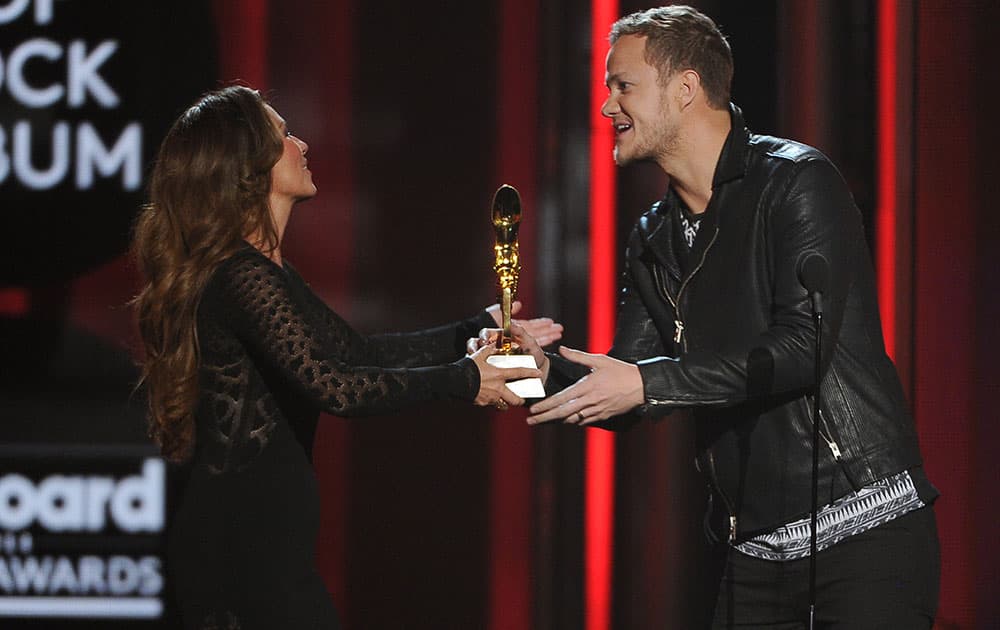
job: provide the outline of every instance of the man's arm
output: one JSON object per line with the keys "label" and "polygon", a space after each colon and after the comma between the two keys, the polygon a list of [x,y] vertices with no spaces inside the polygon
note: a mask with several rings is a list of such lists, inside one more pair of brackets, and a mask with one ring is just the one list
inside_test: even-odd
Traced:
{"label": "man's arm", "polygon": [[[533,406],[529,425],[558,419],[581,424],[590,424],[603,420],[598,427],[615,430],[630,428],[638,419],[637,410],[645,404],[644,387],[636,362],[641,359],[663,355],[664,349],[661,337],[632,280],[631,253],[641,246],[638,232],[634,230],[630,240],[619,303],[614,344],[608,355],[591,354],[564,347],[552,358],[549,384],[555,381],[556,387],[546,386],[550,392],[557,392]],[[558,387],[559,381],[575,374],[575,382],[568,386]]]}
{"label": "man's arm", "polygon": [[[775,252],[771,323],[766,330],[739,343],[716,349],[695,349],[679,358],[659,357],[641,361],[637,366],[625,366],[606,357],[582,357],[572,353],[568,356],[596,371],[559,394],[532,406],[531,423],[560,419],[586,424],[635,407],[635,379],[642,384],[644,404],[664,408],[734,405],[753,397],[803,390],[813,384],[813,328],[808,296],[797,277],[798,261],[810,250],[823,255],[829,263],[831,284],[824,298],[824,338],[829,340],[822,364],[827,369],[843,317],[848,290],[854,276],[864,237],[859,216],[845,183],[831,163],[817,158],[797,165],[782,203],[770,216]],[[598,368],[603,375],[591,379]]]}

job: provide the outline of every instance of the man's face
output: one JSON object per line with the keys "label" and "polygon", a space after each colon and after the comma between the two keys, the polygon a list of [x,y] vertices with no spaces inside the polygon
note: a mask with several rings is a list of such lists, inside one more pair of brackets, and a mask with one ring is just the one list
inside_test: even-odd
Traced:
{"label": "man's face", "polygon": [[609,51],[606,64],[606,81],[610,94],[601,109],[602,115],[611,119],[615,130],[614,160],[621,167],[635,160],[655,160],[672,152],[677,144],[677,119],[671,112],[666,90],[658,82],[658,71],[644,60],[645,37],[626,35],[619,38]]}

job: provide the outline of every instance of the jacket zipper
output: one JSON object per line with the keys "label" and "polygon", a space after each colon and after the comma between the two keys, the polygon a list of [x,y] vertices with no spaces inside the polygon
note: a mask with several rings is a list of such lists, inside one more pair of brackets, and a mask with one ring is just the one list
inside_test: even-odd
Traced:
{"label": "jacket zipper", "polygon": [[675,326],[673,339],[674,343],[681,345],[682,349],[686,351],[687,345],[684,335],[685,326],[679,305],[681,297],[687,285],[703,266],[709,252],[717,238],[719,231],[717,226],[712,238],[705,248],[697,265],[682,282],[677,294],[676,300],[671,296],[666,286],[666,282],[659,271],[659,266],[654,264],[653,266],[657,287],[661,292],[663,296],[673,307],[675,314],[674,326]]}
{"label": "jacket zipper", "polygon": [[[832,438],[833,434],[821,408],[819,412],[820,420],[820,435],[827,444],[833,455],[835,460],[840,466],[848,481],[855,490],[859,490],[861,487],[856,480],[845,460],[837,442]],[[812,410],[810,406],[809,413],[809,417],[812,422]]]}
{"label": "jacket zipper", "polygon": [[[837,443],[833,438],[828,424],[822,412],[822,409],[819,410],[820,426],[820,436],[826,443],[833,455],[836,461],[840,462],[842,459],[842,453]],[[812,420],[812,414],[810,408],[810,419]]]}
{"label": "jacket zipper", "polygon": [[709,471],[709,478],[711,487],[721,499],[728,518],[729,529],[727,542],[732,545],[736,539],[737,525],[737,519],[731,503],[726,495],[722,490],[717,480],[715,466],[714,455],[709,447],[705,449]]}
{"label": "jacket zipper", "polygon": [[[682,350],[686,352],[687,348],[687,341],[684,335],[685,326],[680,308],[680,299],[689,282],[703,268],[708,253],[717,239],[719,231],[717,226],[711,239],[703,251],[698,263],[682,282],[678,290],[676,300],[670,295],[664,279],[659,271],[659,266],[654,264],[653,269],[657,287],[661,292],[663,296],[674,309],[675,317],[674,323],[675,327],[673,341],[681,346]],[[719,484],[716,477],[714,457],[711,448],[706,448],[706,454],[708,459],[710,483],[723,502],[728,518],[729,526],[728,539],[729,545],[735,542],[738,522],[731,503]]]}

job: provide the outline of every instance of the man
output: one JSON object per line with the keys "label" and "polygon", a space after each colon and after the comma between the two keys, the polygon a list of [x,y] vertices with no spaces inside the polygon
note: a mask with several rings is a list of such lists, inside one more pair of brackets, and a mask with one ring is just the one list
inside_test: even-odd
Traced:
{"label": "man", "polygon": [[799,280],[803,259],[817,264],[824,315],[820,422],[817,628],[930,628],[936,610],[939,564],[932,503],[938,493],[924,476],[915,432],[895,369],[884,350],[870,260],[858,211],[838,171],[820,151],[796,142],[748,133],[739,109],[728,101],[733,67],[730,48],[712,20],[688,6],[670,6],[632,14],[613,24],[606,79],[610,94],[601,111],[615,127],[615,162],[621,166],[640,160],[654,160],[671,179],[666,195],[639,219],[630,238],[614,345],[607,357],[562,348],[563,361],[551,361],[550,390],[585,373],[576,383],[531,407],[530,424],[556,420],[624,429],[640,417],[691,408],[697,425],[698,466],[713,487],[712,516],[727,560],[712,627],[803,627],[807,617],[813,420],[810,394],[814,385],[814,324],[809,292]]}

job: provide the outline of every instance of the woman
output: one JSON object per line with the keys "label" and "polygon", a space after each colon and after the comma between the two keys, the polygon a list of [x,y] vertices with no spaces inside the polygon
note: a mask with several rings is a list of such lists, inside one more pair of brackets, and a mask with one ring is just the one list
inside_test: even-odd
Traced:
{"label": "woman", "polygon": [[[358,334],[316,297],[281,254],[281,240],[294,204],[317,193],[305,157],[309,146],[288,132],[284,121],[254,90],[232,86],[203,97],[176,121],[161,145],[150,183],[150,202],[138,219],[132,248],[147,282],[135,303],[146,354],[142,375],[148,388],[151,431],[167,459],[186,463],[190,472],[168,539],[168,563],[185,628],[337,628],[335,609],[315,568],[314,549],[319,514],[317,489],[309,458],[319,411],[345,416],[386,413],[425,400],[454,399],[501,407],[524,403],[504,385],[505,379],[538,376],[538,370],[500,370],[485,363],[492,347],[463,358],[464,342],[482,327],[497,325],[489,311],[459,323],[413,334],[365,337]],[[543,338],[558,338],[561,327],[546,319],[530,322]]]}

